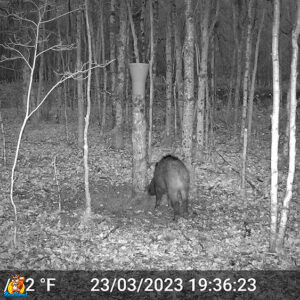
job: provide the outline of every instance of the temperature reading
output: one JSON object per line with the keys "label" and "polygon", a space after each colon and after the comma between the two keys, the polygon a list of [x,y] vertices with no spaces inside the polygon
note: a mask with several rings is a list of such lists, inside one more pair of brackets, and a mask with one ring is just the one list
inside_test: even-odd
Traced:
{"label": "temperature reading", "polygon": [[25,282],[30,284],[28,286],[27,288],[26,286],[26,292],[34,292],[35,290],[36,289],[32,288],[34,284],[34,279],[32,278],[27,278]]}
{"label": "temperature reading", "polygon": [[40,280],[41,284],[45,284],[46,282],[47,292],[50,292],[52,286],[53,288],[55,285],[55,283],[53,283],[57,280],[54,278],[41,278]]}

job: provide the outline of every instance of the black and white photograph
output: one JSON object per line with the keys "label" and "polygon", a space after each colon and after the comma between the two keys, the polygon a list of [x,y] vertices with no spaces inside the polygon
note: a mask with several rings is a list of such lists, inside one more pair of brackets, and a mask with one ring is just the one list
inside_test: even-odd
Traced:
{"label": "black and white photograph", "polygon": [[0,0],[0,298],[40,299],[300,299],[300,97],[299,64],[300,0]]}

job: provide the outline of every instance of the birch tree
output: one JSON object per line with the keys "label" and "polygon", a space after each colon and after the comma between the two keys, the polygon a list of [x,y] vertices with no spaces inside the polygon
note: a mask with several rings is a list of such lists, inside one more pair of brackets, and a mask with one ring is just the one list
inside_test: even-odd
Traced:
{"label": "birch tree", "polygon": [[300,30],[300,1],[298,0],[297,3],[297,9],[295,26],[292,33],[292,58],[291,62],[290,85],[289,91],[290,93],[290,105],[289,130],[290,128],[289,137],[289,168],[287,180],[286,191],[281,211],[281,217],[279,225],[279,229],[276,244],[276,252],[282,253],[283,249],[284,239],[288,219],[289,207],[292,197],[292,191],[295,172],[296,146],[296,117],[297,101],[296,97],[297,81],[297,77],[298,73],[297,70],[298,60],[299,46],[298,41]]}
{"label": "birch tree", "polygon": [[279,123],[280,89],[279,66],[279,60],[278,45],[279,37],[280,15],[280,0],[274,0],[273,16],[272,39],[272,54],[273,76],[273,102],[272,125],[272,132],[271,155],[271,190],[270,194],[271,198],[271,208],[270,231],[270,251],[275,251],[276,246],[277,230],[278,205],[277,200],[278,202],[278,150],[279,134],[278,129]]}

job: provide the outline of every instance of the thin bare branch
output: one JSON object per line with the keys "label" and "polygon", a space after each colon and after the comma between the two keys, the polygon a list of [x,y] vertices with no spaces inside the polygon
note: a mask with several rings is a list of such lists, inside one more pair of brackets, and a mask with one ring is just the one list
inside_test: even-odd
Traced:
{"label": "thin bare branch", "polygon": [[30,45],[31,42],[32,44],[32,40],[31,39],[25,43],[20,41],[14,34],[14,39],[13,41],[10,37],[7,44],[6,42],[5,45],[6,45],[10,47],[15,48],[17,46],[27,48],[29,47],[34,48],[34,45]]}
{"label": "thin bare branch", "polygon": [[57,44],[59,45],[54,45],[42,51],[37,54],[37,57],[41,56],[42,54],[51,50],[56,51],[62,51],[71,50],[75,48],[74,45],[75,44],[69,45],[61,45]]}
{"label": "thin bare branch", "polygon": [[13,14],[10,14],[6,17],[13,17],[21,21],[23,21],[33,24],[36,28],[38,25],[38,24],[32,20],[29,19],[21,16],[21,15],[16,14],[12,13]]}
{"label": "thin bare branch", "polygon": [[[1,68],[8,70],[15,71],[15,69],[6,67],[0,65],[0,69]],[[1,64],[1,60],[0,62]]]}
{"label": "thin bare branch", "polygon": [[78,8],[71,11],[69,11],[65,13],[55,17],[54,18],[43,21],[41,21],[41,24],[43,24],[51,22],[56,20],[66,15],[73,13],[73,12],[81,10],[81,8]]}
{"label": "thin bare branch", "polygon": [[2,55],[1,58],[0,63],[7,62],[5,61],[10,61],[19,59],[23,59],[21,56],[7,57],[4,55]]}
{"label": "thin bare branch", "polygon": [[8,45],[2,44],[0,44],[0,46],[1,46],[6,49],[12,51],[14,51],[20,55],[15,57],[17,58],[12,57],[14,58],[9,60],[16,60],[14,59],[20,58],[27,64],[30,69],[31,69],[31,64],[30,66],[29,62],[21,52],[17,49]]}
{"label": "thin bare branch", "polygon": [[28,115],[27,119],[29,119],[35,111],[39,109],[39,108],[45,101],[51,92],[58,86],[65,81],[72,78],[76,80],[77,76],[87,73],[90,70],[88,69],[92,70],[99,67],[105,67],[113,62],[116,59],[114,59],[104,64],[97,64],[91,67],[92,68],[83,69],[83,67],[88,65],[88,63],[83,64],[82,68],[72,73],[66,72],[66,73],[62,75],[61,79],[55,84],[51,87],[51,88],[46,94],[41,101],[36,107],[36,108],[31,111]]}

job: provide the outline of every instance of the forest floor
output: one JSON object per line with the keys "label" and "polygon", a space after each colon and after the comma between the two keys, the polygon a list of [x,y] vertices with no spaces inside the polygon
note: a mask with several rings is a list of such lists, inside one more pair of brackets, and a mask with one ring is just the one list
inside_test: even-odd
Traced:
{"label": "forest floor", "polygon": [[[69,124],[70,139],[67,143],[64,124],[42,123],[36,128],[31,124],[27,125],[22,141],[16,172],[14,199],[18,212],[17,247],[13,246],[14,213],[9,196],[11,170],[21,121],[12,110],[2,110],[6,138],[7,164],[0,164],[0,263],[1,269],[70,270],[143,270],[196,270],[299,270],[300,261],[299,216],[300,209],[299,200],[300,193],[299,130],[298,137],[297,171],[285,242],[285,255],[279,256],[269,253],[270,177],[270,145],[271,137],[269,115],[264,111],[257,111],[248,158],[247,177],[251,185],[247,184],[247,201],[241,196],[239,171],[240,153],[238,142],[232,136],[232,127],[224,121],[222,109],[215,117],[215,130],[214,147],[210,153],[206,153],[194,164],[195,176],[190,193],[190,218],[172,222],[173,213],[164,199],[161,209],[154,210],[155,198],[147,196],[139,204],[131,200],[131,158],[130,135],[126,133],[125,150],[115,150],[110,147],[109,138],[100,138],[98,126],[91,126],[89,132],[89,150],[90,184],[93,216],[90,222],[82,225],[81,218],[85,208],[84,173],[82,154],[76,146],[76,122]],[[170,153],[180,156],[178,141],[170,147],[159,147],[160,142],[158,132],[163,123],[156,126],[152,161],[148,171],[149,182],[153,173],[153,165],[164,155]],[[283,200],[288,165],[287,160],[280,156],[279,199]]]}

